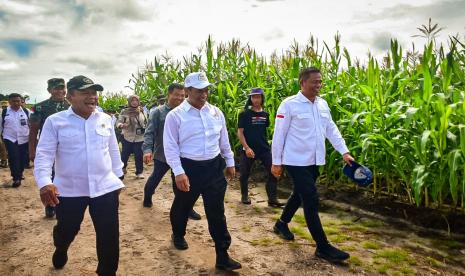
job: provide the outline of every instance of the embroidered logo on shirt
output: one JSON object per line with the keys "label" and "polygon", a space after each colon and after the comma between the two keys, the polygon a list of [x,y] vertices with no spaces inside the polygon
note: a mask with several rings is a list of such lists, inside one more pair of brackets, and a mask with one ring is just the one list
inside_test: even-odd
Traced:
{"label": "embroidered logo on shirt", "polygon": [[280,114],[277,114],[276,118],[284,118],[284,115]]}

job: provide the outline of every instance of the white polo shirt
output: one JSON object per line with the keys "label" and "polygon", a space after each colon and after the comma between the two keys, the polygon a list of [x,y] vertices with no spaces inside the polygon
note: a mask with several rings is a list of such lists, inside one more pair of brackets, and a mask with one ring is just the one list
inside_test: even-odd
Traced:
{"label": "white polo shirt", "polygon": [[2,134],[3,138],[8,140],[14,143],[18,142],[19,145],[27,143],[29,138],[29,132],[28,117],[24,111],[21,106],[16,112],[11,107],[7,107],[4,121],[3,123],[3,118],[0,118],[0,131]]}
{"label": "white polo shirt", "polygon": [[199,110],[190,105],[186,99],[180,105],[168,113],[165,120],[163,138],[164,151],[167,162],[170,166],[176,176],[184,173],[180,159],[181,157],[199,161],[209,160],[214,158],[221,153],[226,163],[227,167],[234,167],[234,162],[233,153],[230,146],[224,115],[217,107],[207,103]]}
{"label": "white polo shirt", "polygon": [[325,146],[325,139],[327,138],[336,150],[341,154],[348,153],[349,151],[341,134],[331,117],[330,109],[327,103],[324,99],[317,97],[313,103],[299,91],[296,95],[286,98],[280,105],[276,115],[274,132],[272,146],[272,163],[275,165],[290,165],[297,166],[324,165],[326,153]]}
{"label": "white polo shirt", "polygon": [[74,197],[85,196],[94,198],[124,187],[119,177],[123,175],[122,167],[123,167],[111,117],[104,113],[97,111],[93,112],[87,120],[74,113],[71,107],[67,110],[49,116],[44,124],[36,151],[36,156],[34,162],[34,174],[38,187],[41,188],[51,183],[52,168],[55,162],[55,176],[53,184],[57,186],[60,197]]}

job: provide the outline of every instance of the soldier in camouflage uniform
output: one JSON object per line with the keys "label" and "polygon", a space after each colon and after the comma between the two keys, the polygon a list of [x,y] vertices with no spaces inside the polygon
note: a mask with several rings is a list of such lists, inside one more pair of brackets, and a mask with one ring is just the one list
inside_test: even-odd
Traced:
{"label": "soldier in camouflage uniform", "polygon": [[[69,103],[65,99],[66,94],[65,87],[65,83],[64,79],[60,78],[52,78],[47,81],[48,87],[47,89],[51,96],[50,98],[37,104],[33,108],[33,112],[30,116],[29,152],[29,160],[34,160],[39,136],[42,128],[46,119],[51,115],[58,112],[68,109],[70,107]],[[52,218],[55,214],[55,208],[50,206],[45,207],[45,212],[46,216]]]}

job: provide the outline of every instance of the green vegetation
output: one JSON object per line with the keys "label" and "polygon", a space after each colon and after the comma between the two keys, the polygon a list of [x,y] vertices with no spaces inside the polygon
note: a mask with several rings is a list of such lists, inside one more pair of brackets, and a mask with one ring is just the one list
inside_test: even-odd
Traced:
{"label": "green vegetation", "polygon": [[[251,87],[262,87],[266,92],[266,109],[270,114],[272,127],[277,108],[284,98],[293,95],[299,90],[298,75],[302,68],[313,66],[321,68],[324,81],[321,96],[327,100],[332,110],[332,116],[346,140],[349,148],[357,160],[369,166],[375,175],[372,193],[386,193],[418,206],[428,206],[437,207],[446,204],[465,209],[465,40],[460,36],[451,36],[447,46],[436,44],[434,37],[441,30],[433,27],[425,29],[427,41],[420,51],[413,44],[407,52],[394,38],[390,44],[390,49],[381,60],[369,55],[363,64],[342,47],[340,34],[335,35],[333,44],[321,43],[312,37],[306,45],[295,43],[280,55],[262,56],[248,45],[243,45],[237,39],[224,43],[216,43],[210,38],[195,52],[178,61],[168,57],[157,57],[142,70],[133,76],[130,83],[143,102],[151,104],[153,97],[163,93],[171,82],[182,82],[189,72],[203,70],[215,85],[211,90],[209,102],[218,106],[225,114],[231,143],[234,149],[239,149],[239,141],[235,135],[238,115],[242,110]],[[327,163],[323,171],[325,181],[328,185],[341,178],[341,156],[329,147]],[[103,99],[102,106],[115,105],[110,97]],[[269,127],[269,135],[271,140],[273,128]]]}
{"label": "green vegetation", "polygon": [[362,243],[362,247],[366,249],[378,250],[379,249],[383,246],[382,245],[375,241],[366,241]]}

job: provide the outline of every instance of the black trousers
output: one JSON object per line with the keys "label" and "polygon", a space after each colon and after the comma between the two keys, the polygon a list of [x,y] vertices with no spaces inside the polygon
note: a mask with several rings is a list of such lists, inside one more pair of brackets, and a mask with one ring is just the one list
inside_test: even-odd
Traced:
{"label": "black trousers", "polygon": [[124,168],[126,168],[129,157],[133,152],[134,155],[135,162],[136,168],[136,174],[141,174],[143,171],[143,155],[142,146],[143,142],[130,142],[126,140],[123,138],[121,142],[122,142],[122,152],[121,157],[122,161],[124,164]]}
{"label": "black trousers", "polygon": [[286,169],[289,173],[293,180],[294,185],[292,194],[291,194],[280,218],[284,223],[289,223],[296,212],[303,202],[304,214],[307,226],[318,247],[325,247],[328,243],[327,238],[325,234],[318,214],[319,196],[316,187],[316,181],[319,175],[318,166],[315,165],[311,166],[291,166],[285,165]]}
{"label": "black trousers", "polygon": [[4,143],[6,147],[8,154],[8,158],[11,175],[14,181],[20,181],[23,175],[24,168],[26,167],[29,161],[28,150],[28,143],[20,144],[17,142],[12,142],[8,139],[4,139]]}
{"label": "black trousers", "polygon": [[56,215],[57,223],[53,230],[54,245],[58,248],[67,249],[70,245],[79,231],[81,223],[84,217],[85,210],[89,205],[89,212],[91,216],[96,234],[96,245],[98,261],[97,273],[100,275],[115,275],[118,267],[119,255],[119,219],[118,214],[119,198],[118,191],[114,191],[95,198],[83,197],[59,197],[60,202],[56,208]]}
{"label": "black trousers", "polygon": [[214,242],[217,253],[223,253],[227,251],[231,243],[231,237],[228,231],[226,220],[224,213],[224,198],[227,186],[227,182],[223,171],[226,167],[225,160],[219,155],[213,159],[204,161],[196,161],[184,158],[181,158],[182,166],[189,180],[190,186],[190,191],[186,192],[181,191],[175,187],[175,197],[171,207],[170,216],[173,234],[180,237],[185,236],[189,210],[193,208],[194,204],[200,195],[202,196],[210,234]]}
{"label": "black trousers", "polygon": [[[150,199],[150,198],[154,193],[160,182],[163,177],[170,168],[168,164],[164,162],[154,159],[154,162],[153,171],[149,178],[148,178],[146,183],[144,187],[144,200],[146,199]],[[174,176],[171,172],[171,176],[174,184]]]}
{"label": "black trousers", "polygon": [[272,156],[270,151],[264,152],[260,154],[255,156],[255,158],[247,158],[245,151],[241,150],[240,173],[240,178],[241,194],[248,194],[248,180],[252,166],[256,159],[260,160],[268,174],[268,179],[265,186],[267,194],[269,200],[277,200],[277,180],[271,173],[272,160]]}

